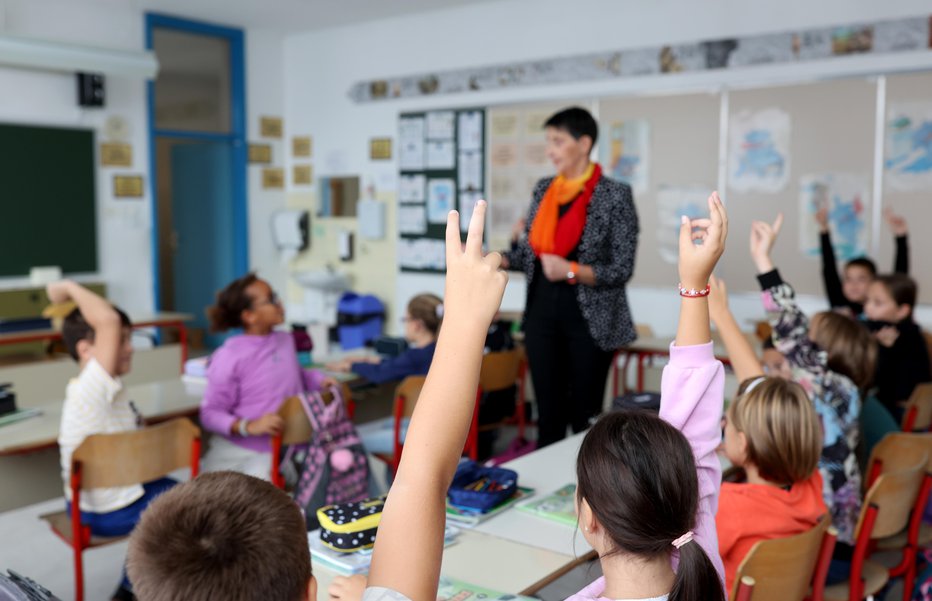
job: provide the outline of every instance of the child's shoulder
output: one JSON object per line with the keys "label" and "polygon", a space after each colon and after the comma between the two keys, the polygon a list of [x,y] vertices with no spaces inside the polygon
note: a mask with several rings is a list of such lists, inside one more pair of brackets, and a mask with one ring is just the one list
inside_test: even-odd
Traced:
{"label": "child's shoulder", "polygon": [[110,375],[95,358],[91,358],[84,366],[78,375],[70,380],[66,388],[65,401],[66,405],[77,403],[82,403],[98,401],[110,401],[122,388],[121,380]]}

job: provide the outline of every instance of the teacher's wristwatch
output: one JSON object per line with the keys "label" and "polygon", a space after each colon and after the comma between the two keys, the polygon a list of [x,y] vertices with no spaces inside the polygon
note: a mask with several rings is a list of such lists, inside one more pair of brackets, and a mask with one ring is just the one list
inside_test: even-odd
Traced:
{"label": "teacher's wristwatch", "polygon": [[578,263],[574,262],[570,262],[570,269],[566,277],[568,283],[574,285],[578,283],[578,279],[577,279],[579,267]]}

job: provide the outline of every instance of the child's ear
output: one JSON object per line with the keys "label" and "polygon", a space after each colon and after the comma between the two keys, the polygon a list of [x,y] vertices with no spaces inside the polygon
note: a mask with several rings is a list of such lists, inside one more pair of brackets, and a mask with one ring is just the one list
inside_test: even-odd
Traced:
{"label": "child's ear", "polygon": [[91,352],[93,347],[92,343],[87,339],[82,339],[77,342],[76,347],[76,351],[78,356],[78,360],[82,362],[88,359],[92,356]]}
{"label": "child's ear", "polygon": [[896,315],[897,321],[901,321],[907,319],[912,312],[913,308],[910,304],[902,304],[897,306]]}
{"label": "child's ear", "polygon": [[747,455],[748,443],[746,433],[738,431],[740,432],[737,432],[738,450],[739,455],[742,459],[743,464],[747,459]]}

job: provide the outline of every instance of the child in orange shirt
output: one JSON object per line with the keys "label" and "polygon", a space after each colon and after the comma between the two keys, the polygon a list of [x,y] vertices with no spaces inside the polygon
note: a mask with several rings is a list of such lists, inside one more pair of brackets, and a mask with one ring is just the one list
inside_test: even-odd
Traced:
{"label": "child in orange shirt", "polygon": [[732,591],[737,568],[757,541],[793,536],[809,529],[828,513],[823,497],[823,480],[817,468],[824,443],[819,418],[803,386],[780,377],[766,376],[747,340],[741,333],[728,308],[725,290],[720,282],[713,280],[713,291],[710,297],[710,314],[722,336],[739,377],[745,378],[724,417],[724,451],[730,462],[744,471],[743,483],[722,483],[716,520],[719,550],[725,568],[726,590]]}

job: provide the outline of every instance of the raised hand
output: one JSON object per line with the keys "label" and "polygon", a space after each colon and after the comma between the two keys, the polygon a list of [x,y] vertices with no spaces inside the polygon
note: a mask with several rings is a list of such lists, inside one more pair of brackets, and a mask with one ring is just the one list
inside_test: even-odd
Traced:
{"label": "raised hand", "polygon": [[679,244],[679,274],[681,284],[686,288],[705,289],[713,269],[724,251],[728,227],[727,215],[723,204],[717,193],[713,191],[708,200],[709,218],[690,220],[687,216],[682,216]]}
{"label": "raised hand", "polygon": [[815,219],[820,228],[820,232],[823,233],[828,232],[829,228],[828,209],[827,207],[823,206],[815,213]]}
{"label": "raised hand", "polygon": [[730,311],[728,301],[728,295],[727,288],[724,281],[719,279],[712,275],[709,280],[710,288],[710,294],[708,298],[710,318],[718,326],[724,317],[728,315]]}
{"label": "raised hand", "polygon": [[751,256],[754,261],[759,273],[765,273],[773,270],[773,264],[770,255],[773,246],[778,236],[783,224],[783,215],[781,212],[772,224],[761,221],[753,221],[751,226],[750,245],[750,250]]}
{"label": "raised hand", "polygon": [[61,280],[47,284],[46,290],[49,301],[53,304],[61,304],[70,300],[71,298],[69,291],[71,284],[70,280]]}
{"label": "raised hand", "polygon": [[892,233],[898,237],[908,235],[908,226],[905,218],[895,213],[890,208],[884,209],[884,216]]}
{"label": "raised hand", "polygon": [[480,200],[475,206],[469,226],[465,248],[460,243],[459,214],[453,210],[448,217],[446,236],[446,248],[447,268],[444,301],[444,320],[471,323],[478,327],[487,328],[498,311],[508,279],[507,274],[501,270],[502,258],[498,251],[482,256],[482,243],[487,202]]}

